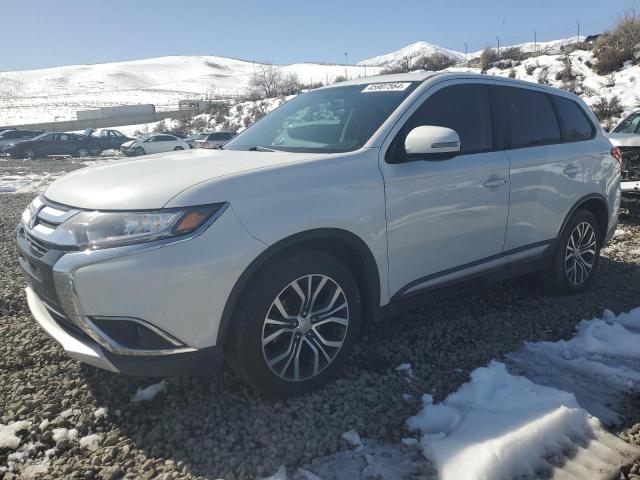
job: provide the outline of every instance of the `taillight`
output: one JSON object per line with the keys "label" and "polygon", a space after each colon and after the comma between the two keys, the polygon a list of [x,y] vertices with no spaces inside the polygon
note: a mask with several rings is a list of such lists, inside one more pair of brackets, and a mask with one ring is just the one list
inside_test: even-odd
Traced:
{"label": "taillight", "polygon": [[613,147],[610,152],[611,156],[618,161],[619,165],[622,167],[623,160],[623,156],[619,148],[617,147]]}

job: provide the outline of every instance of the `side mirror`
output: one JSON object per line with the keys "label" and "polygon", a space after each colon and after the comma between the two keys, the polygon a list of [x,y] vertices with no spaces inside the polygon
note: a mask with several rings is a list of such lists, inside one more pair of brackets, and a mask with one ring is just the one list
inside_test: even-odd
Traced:
{"label": "side mirror", "polygon": [[408,156],[412,156],[419,155],[424,156],[428,159],[441,159],[453,157],[460,151],[460,140],[457,132],[449,128],[438,126],[419,126],[410,131],[405,140],[405,150]]}

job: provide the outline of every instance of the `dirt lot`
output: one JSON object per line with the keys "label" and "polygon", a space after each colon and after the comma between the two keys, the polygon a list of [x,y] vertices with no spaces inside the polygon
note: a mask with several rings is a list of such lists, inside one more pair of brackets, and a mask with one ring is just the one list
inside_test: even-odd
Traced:
{"label": "dirt lot", "polygon": [[[27,310],[13,243],[13,229],[34,193],[0,195],[0,424],[21,420],[30,422],[19,434],[27,448],[22,458],[11,457],[12,466],[3,478],[38,475],[42,478],[196,478],[249,478],[271,474],[282,464],[291,469],[300,466],[311,468],[312,459],[352,448],[340,435],[354,428],[364,437],[387,443],[398,443],[406,432],[403,421],[419,409],[421,394],[431,392],[438,401],[464,383],[472,370],[519,347],[525,341],[569,339],[579,319],[597,317],[607,308],[619,313],[640,305],[640,222],[623,216],[618,233],[603,255],[597,280],[586,294],[563,298],[545,293],[530,278],[478,288],[473,294],[461,294],[381,322],[367,322],[356,352],[340,378],[322,390],[301,398],[282,400],[262,397],[247,389],[227,369],[217,378],[168,379],[166,391],[151,402],[132,404],[131,399],[139,387],[157,383],[159,379],[123,377],[80,364],[66,357],[59,346],[38,327]],[[83,166],[82,162],[67,160],[0,162],[0,176],[26,172],[64,172]],[[614,426],[613,431],[640,445],[640,408],[636,403],[624,425]],[[429,478],[434,472],[425,461],[415,461],[412,478]],[[395,368],[406,361],[412,365],[415,378],[410,382]],[[639,465],[622,473],[622,478],[640,478]],[[10,450],[0,450],[0,466],[8,466]],[[94,441],[82,444],[79,439],[95,434]],[[403,394],[411,394],[413,399],[403,400]]]}

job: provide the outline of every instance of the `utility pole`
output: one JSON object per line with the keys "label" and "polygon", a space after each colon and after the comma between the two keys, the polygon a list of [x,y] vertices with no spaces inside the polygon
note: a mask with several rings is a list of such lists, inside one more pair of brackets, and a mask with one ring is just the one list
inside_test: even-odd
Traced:
{"label": "utility pole", "polygon": [[465,49],[465,64],[468,69],[468,47],[467,43],[464,43]]}
{"label": "utility pole", "polygon": [[366,79],[367,75],[367,66],[365,63],[364,68],[364,76]]}
{"label": "utility pole", "polygon": [[497,53],[498,59],[500,56],[500,39],[497,35],[496,37],[497,41]]}
{"label": "utility pole", "polygon": [[534,53],[537,53],[537,33],[535,28],[534,31]]}
{"label": "utility pole", "polygon": [[348,79],[348,72],[347,68],[348,62],[348,53],[346,52],[344,53],[345,59],[345,79]]}
{"label": "utility pole", "polygon": [[577,34],[576,43],[577,45],[580,41],[580,23],[578,19],[577,22]]}

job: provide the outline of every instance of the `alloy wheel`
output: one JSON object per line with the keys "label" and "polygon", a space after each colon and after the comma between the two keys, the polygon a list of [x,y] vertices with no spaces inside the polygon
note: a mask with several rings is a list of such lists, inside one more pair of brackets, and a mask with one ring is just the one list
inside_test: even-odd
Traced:
{"label": "alloy wheel", "polygon": [[565,272],[570,283],[575,286],[579,286],[587,280],[596,260],[597,244],[597,238],[593,226],[587,222],[580,222],[574,229],[569,237],[565,251]]}
{"label": "alloy wheel", "polygon": [[84,158],[89,156],[89,153],[87,149],[85,148],[80,148],[77,153],[78,157]]}
{"label": "alloy wheel", "polygon": [[35,152],[33,149],[29,148],[27,148],[24,153],[25,158],[30,159],[34,159],[35,157]]}
{"label": "alloy wheel", "polygon": [[309,274],[292,281],[276,296],[268,310],[262,327],[262,349],[265,362],[272,372],[280,378],[289,381],[302,381],[315,377],[334,361],[341,349],[345,340],[349,324],[349,307],[346,295],[338,283],[328,276],[319,274]]}

